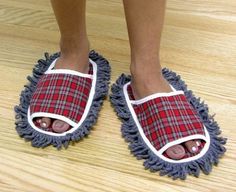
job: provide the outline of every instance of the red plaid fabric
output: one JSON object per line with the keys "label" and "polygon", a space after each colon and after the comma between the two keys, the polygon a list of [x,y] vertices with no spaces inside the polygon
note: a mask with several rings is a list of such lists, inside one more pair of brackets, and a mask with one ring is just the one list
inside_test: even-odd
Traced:
{"label": "red plaid fabric", "polygon": [[[187,100],[184,94],[179,94],[179,95],[159,97],[145,102],[141,104],[135,105],[134,103],[133,107],[136,114],[139,122],[143,130],[145,135],[150,142],[155,148],[155,149],[159,150],[168,143],[179,139],[188,136],[197,134],[204,135],[204,127],[199,117],[191,105]],[[129,85],[128,93],[131,94],[131,88]]]}
{"label": "red plaid fabric", "polygon": [[[44,74],[41,78],[37,85],[36,89],[32,96],[30,103],[30,110],[31,114],[38,112],[42,112],[51,113],[64,116],[75,122],[79,122],[84,112],[86,106],[90,91],[92,83],[92,79],[73,75],[69,74]],[[89,72],[92,73],[91,67]]]}

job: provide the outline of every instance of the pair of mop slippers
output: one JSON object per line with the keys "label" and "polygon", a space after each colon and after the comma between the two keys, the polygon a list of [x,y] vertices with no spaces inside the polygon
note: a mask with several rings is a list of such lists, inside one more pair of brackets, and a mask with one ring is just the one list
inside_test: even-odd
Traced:
{"label": "pair of mop slippers", "polygon": [[[208,108],[200,99],[195,97],[178,75],[167,69],[163,69],[163,75],[172,87],[173,92],[169,93],[160,93],[154,94],[139,100],[135,100],[130,85],[131,77],[122,74],[112,86],[110,100],[122,122],[122,135],[129,144],[130,151],[139,159],[144,159],[144,167],[153,172],[159,171],[161,175],[167,175],[175,179],[185,179],[188,174],[198,177],[201,169],[206,174],[210,173],[212,166],[217,164],[219,159],[225,152],[224,144],[226,143],[226,139],[219,137],[220,131],[218,125],[208,113]],[[59,149],[63,146],[67,148],[70,142],[78,141],[88,134],[96,120],[103,101],[108,93],[108,87],[110,76],[110,67],[108,61],[94,51],[90,51],[90,69],[88,74],[85,74],[70,70],[53,69],[56,59],[60,56],[58,52],[50,57],[47,53],[45,60],[39,60],[33,71],[33,76],[27,78],[30,82],[21,93],[20,101],[20,105],[15,107],[16,117],[16,129],[19,135],[27,140],[30,140],[33,147],[45,147],[49,145],[53,145]],[[197,154],[186,152],[184,157],[180,159],[170,159],[165,151],[172,146],[183,143],[190,140],[202,141],[199,145],[201,151]],[[70,125],[66,130],[56,130],[51,126],[46,129],[40,128],[34,120],[40,117],[47,117],[64,121]]]}

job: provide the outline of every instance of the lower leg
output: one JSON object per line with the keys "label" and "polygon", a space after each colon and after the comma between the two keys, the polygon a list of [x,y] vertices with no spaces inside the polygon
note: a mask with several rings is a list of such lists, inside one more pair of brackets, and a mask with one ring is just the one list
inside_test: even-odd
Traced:
{"label": "lower leg", "polygon": [[131,64],[130,68],[132,77],[132,86],[136,100],[156,92],[170,92],[171,90],[170,86],[167,83],[162,76],[161,72],[161,68],[159,55],[161,38],[161,34],[163,26],[164,17],[165,9],[165,0],[149,0],[148,2],[140,0],[123,0],[129,36],[131,51]]}
{"label": "lower leg", "polygon": [[[166,0],[151,0],[147,1],[137,0],[123,0],[129,36],[131,52],[131,63],[130,67],[132,80],[131,79],[131,84],[133,92],[135,99],[139,99],[157,92],[171,92],[171,89],[169,85],[162,75],[159,55],[160,49],[161,36],[164,20],[165,8]],[[180,159],[184,157],[185,153],[184,147],[181,145],[176,145],[169,148],[166,152],[170,158],[176,159]],[[184,143],[186,147],[189,152],[193,153],[198,152],[194,149],[198,149],[198,142],[194,141],[189,141]]]}
{"label": "lower leg", "polygon": [[86,20],[85,16],[86,6],[86,0],[79,0],[81,1],[73,0],[62,1],[58,0],[51,0],[51,2],[55,15],[59,28],[61,36],[60,41],[60,47],[61,55],[59,59],[56,64],[56,68],[62,68],[71,69],[86,73],[88,70],[88,65],[89,43],[86,30]]}
{"label": "lower leg", "polygon": [[[68,0],[64,1],[56,0],[51,0],[51,2],[55,15],[59,28],[61,36],[60,41],[60,48],[61,54],[59,58],[56,62],[55,67],[57,69],[69,69],[78,71],[83,73],[87,73],[89,68],[89,43],[86,30],[86,21],[85,16],[86,4],[86,0]],[[44,117],[37,120],[39,124],[43,129],[48,128],[52,123],[52,129],[56,132],[63,132],[69,129],[70,126],[66,123],[62,121],[58,120],[53,121],[49,118]]]}

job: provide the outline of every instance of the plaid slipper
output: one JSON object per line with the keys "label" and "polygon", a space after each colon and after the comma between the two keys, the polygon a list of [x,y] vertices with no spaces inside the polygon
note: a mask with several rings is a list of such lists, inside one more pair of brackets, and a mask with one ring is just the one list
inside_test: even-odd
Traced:
{"label": "plaid slipper", "polygon": [[[67,147],[70,141],[77,141],[89,134],[90,129],[96,120],[103,101],[108,92],[108,85],[110,77],[110,67],[108,62],[104,58],[93,51],[90,52],[90,68],[88,74],[81,73],[76,71],[63,69],[54,69],[54,67],[56,60],[61,54],[57,53],[51,56],[45,53],[46,60],[39,60],[38,63],[33,70],[33,76],[28,78],[30,84],[25,86],[25,90],[22,91],[20,99],[20,105],[15,107],[16,117],[16,129],[19,135],[27,140],[31,140],[32,145],[36,147],[45,147],[51,144],[59,149],[63,146]],[[40,117],[49,117],[49,118],[61,120],[69,124],[71,128],[62,133],[55,132],[51,127],[46,129],[38,128],[35,124],[34,119]]]}
{"label": "plaid slipper", "polygon": [[[130,143],[129,147],[132,153],[139,159],[145,159],[144,166],[154,172],[159,170],[161,175],[167,175],[175,179],[185,179],[187,174],[199,176],[200,168],[207,175],[211,170],[212,164],[217,164],[219,157],[223,155],[226,149],[222,146],[227,142],[225,138],[217,137],[220,132],[218,125],[208,113],[208,107],[191,93],[193,92],[188,90],[186,84],[173,72],[163,68],[163,75],[172,87],[173,92],[167,93],[158,93],[151,95],[139,100],[134,100],[132,89],[130,85],[131,77],[122,74],[112,87],[112,92],[110,99],[118,115],[123,121],[121,130],[124,138]],[[186,151],[185,157],[179,160],[170,159],[164,152],[170,147],[191,140],[199,140],[203,141],[200,147],[201,151],[196,155]]]}

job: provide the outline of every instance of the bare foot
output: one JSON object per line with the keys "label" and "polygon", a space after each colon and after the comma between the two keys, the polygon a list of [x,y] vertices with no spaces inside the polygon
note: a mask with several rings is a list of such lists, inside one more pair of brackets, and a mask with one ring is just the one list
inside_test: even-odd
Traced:
{"label": "bare foot", "polygon": [[[89,48],[87,49],[85,49],[84,52],[74,53],[64,54],[62,53],[60,57],[57,60],[54,68],[57,69],[68,69],[78,71],[82,73],[88,73],[89,69]],[[69,124],[63,121],[59,120],[52,120],[51,118],[45,117],[41,117],[43,118],[37,118],[36,122],[42,129],[47,130],[50,126],[52,131],[58,133],[62,133],[70,129],[71,127]]]}
{"label": "bare foot", "polygon": [[[131,71],[132,76],[131,85],[135,100],[140,99],[155,93],[165,93],[172,92],[172,90],[169,84],[164,78],[161,73],[161,70],[160,70],[153,68],[153,69],[149,71],[145,69],[141,70],[136,70],[136,69]],[[177,160],[181,159],[185,156],[186,152],[184,146],[185,146],[187,150],[191,153],[196,154],[200,152],[199,146],[201,145],[201,141],[199,140],[190,140],[190,141],[169,147],[165,152],[169,158]]]}

